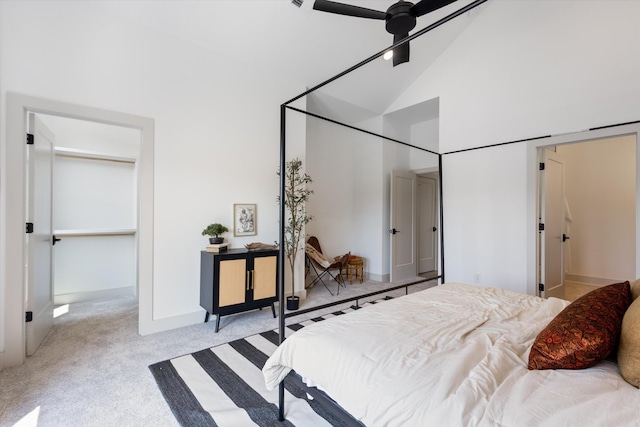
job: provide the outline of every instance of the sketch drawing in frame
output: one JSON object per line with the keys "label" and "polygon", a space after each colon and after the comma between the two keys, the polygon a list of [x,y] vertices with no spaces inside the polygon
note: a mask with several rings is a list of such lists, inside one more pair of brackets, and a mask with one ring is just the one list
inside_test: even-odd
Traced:
{"label": "sketch drawing in frame", "polygon": [[234,236],[249,236],[256,235],[256,227],[257,219],[256,204],[234,204]]}

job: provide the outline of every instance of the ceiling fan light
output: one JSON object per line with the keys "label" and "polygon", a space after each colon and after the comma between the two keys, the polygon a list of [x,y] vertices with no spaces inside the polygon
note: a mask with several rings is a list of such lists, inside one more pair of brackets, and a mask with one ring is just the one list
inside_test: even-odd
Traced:
{"label": "ceiling fan light", "polygon": [[388,50],[390,51],[385,52],[383,56],[383,59],[388,61],[389,60],[393,57],[393,50]]}

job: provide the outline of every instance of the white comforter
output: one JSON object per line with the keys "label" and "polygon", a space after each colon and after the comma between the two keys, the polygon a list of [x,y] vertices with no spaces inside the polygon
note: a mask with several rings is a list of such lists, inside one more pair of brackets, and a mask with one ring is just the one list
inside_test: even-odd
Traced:
{"label": "white comforter", "polygon": [[268,360],[263,369],[267,387],[272,390],[292,369],[325,392],[356,418],[368,426],[613,426],[640,425],[640,391],[623,380],[615,364],[607,361],[587,370],[528,371],[527,366],[529,349],[538,332],[567,305],[566,301],[552,298],[547,300],[503,290],[450,283],[441,286],[364,308],[358,311],[307,326],[289,337]]}

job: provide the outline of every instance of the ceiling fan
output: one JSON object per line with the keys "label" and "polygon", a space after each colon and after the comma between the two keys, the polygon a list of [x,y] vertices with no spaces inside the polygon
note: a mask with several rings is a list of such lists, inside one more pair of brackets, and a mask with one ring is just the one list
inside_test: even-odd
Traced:
{"label": "ceiling fan", "polygon": [[[386,20],[385,29],[394,36],[393,40],[394,44],[408,36],[410,31],[416,26],[416,18],[436,10],[456,1],[457,0],[423,0],[413,3],[401,0],[389,7],[386,12],[366,8],[327,0],[315,0],[313,9],[325,12],[371,19]],[[393,49],[393,66],[409,61],[409,44],[408,42]]]}

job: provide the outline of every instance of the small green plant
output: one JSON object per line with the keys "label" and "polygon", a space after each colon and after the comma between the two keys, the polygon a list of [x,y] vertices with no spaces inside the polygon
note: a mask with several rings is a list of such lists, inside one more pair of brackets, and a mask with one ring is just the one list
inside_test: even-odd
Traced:
{"label": "small green plant", "polygon": [[[312,182],[311,177],[307,174],[302,172],[302,161],[297,158],[285,163],[285,184],[284,193],[285,197],[284,204],[286,212],[284,235],[285,240],[284,245],[284,250],[290,265],[292,281],[292,296],[295,295],[294,289],[295,277],[295,261],[299,250],[304,248],[304,242],[303,227],[314,218],[307,214],[305,205],[313,191],[307,188],[307,184]],[[277,201],[280,202],[279,196]]]}
{"label": "small green plant", "polygon": [[209,225],[202,231],[202,235],[204,236],[208,236],[212,237],[219,238],[219,235],[229,231],[227,227],[218,223],[214,223]]}

